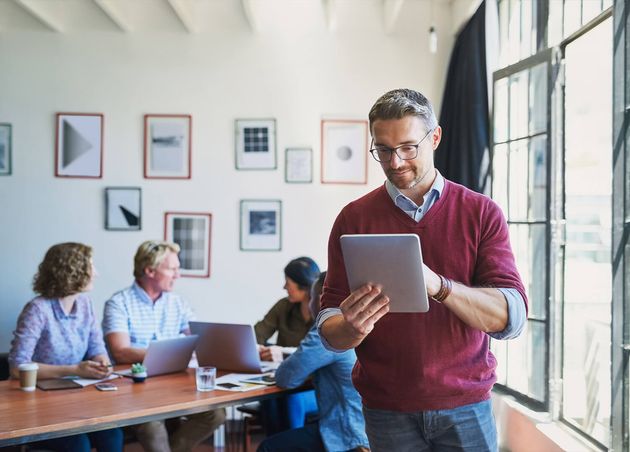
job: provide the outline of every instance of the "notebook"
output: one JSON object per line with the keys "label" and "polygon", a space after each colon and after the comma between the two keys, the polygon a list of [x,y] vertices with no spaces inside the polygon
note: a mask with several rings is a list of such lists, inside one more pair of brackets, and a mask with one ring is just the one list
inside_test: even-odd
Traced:
{"label": "notebook", "polygon": [[[187,367],[198,340],[198,335],[193,335],[155,341],[149,343],[143,363],[148,377],[164,374],[177,372],[185,370]],[[131,376],[131,369],[127,369],[116,373],[123,376]]]}
{"label": "notebook", "polygon": [[261,362],[256,341],[254,330],[251,325],[202,322],[190,322],[191,333],[198,335],[199,339],[196,350],[197,359],[200,366],[213,366],[218,369],[236,372],[250,372],[259,373],[277,368],[278,363]]}
{"label": "notebook", "polygon": [[383,293],[390,298],[390,307],[389,312],[410,312],[423,313],[429,310],[428,298],[423,273],[423,262],[419,237],[414,234],[358,234],[354,235],[341,235],[340,240],[350,291],[352,291],[369,282],[383,285]]}

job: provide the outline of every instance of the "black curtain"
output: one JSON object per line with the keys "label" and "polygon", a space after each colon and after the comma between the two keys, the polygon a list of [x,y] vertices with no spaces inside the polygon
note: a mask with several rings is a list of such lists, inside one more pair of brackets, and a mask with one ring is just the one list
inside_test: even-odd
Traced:
{"label": "black curtain", "polygon": [[485,38],[485,0],[457,37],[449,65],[439,122],[443,129],[442,141],[435,155],[435,163],[440,172],[448,179],[461,184],[478,192],[484,192],[486,179],[487,153],[489,146],[489,125]]}

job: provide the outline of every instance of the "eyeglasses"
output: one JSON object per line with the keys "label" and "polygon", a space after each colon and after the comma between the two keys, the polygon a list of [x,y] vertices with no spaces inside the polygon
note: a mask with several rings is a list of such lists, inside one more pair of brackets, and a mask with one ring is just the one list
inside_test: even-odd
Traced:
{"label": "eyeglasses", "polygon": [[[369,150],[374,159],[379,162],[388,162],[391,160],[394,153],[402,160],[412,160],[416,158],[418,154],[418,149],[420,145],[433,131],[431,128],[427,133],[418,143],[414,145],[406,144],[391,148],[379,145]],[[372,144],[375,142],[372,139]]]}

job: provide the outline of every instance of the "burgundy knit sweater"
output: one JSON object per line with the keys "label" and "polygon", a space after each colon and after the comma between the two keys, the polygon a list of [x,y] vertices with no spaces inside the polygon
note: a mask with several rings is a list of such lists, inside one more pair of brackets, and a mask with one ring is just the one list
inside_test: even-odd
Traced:
{"label": "burgundy knit sweater", "polygon": [[[488,399],[495,380],[496,359],[489,349],[489,337],[484,333],[466,325],[445,306],[431,300],[428,313],[389,313],[377,322],[374,329],[356,349],[358,359],[353,371],[353,381],[368,408],[408,412],[424,410],[448,409]],[[517,289],[527,304],[526,295],[514,261],[505,220],[498,206],[491,199],[452,182],[446,181],[440,198],[418,223],[413,220],[394,204],[383,186],[347,205],[337,217],[329,238],[327,276],[322,299],[322,309],[336,307],[350,294],[339,239],[342,234],[397,233],[416,233],[420,238],[423,258],[426,265],[437,273],[469,286],[489,286]]]}

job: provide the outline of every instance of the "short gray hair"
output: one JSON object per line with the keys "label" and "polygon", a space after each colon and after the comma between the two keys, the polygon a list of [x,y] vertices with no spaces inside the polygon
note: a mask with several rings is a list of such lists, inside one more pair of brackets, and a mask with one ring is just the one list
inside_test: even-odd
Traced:
{"label": "short gray hair", "polygon": [[436,128],[439,125],[431,103],[422,93],[409,89],[396,89],[383,94],[372,107],[369,113],[369,120],[370,132],[372,132],[373,123],[377,120],[381,120],[400,119],[406,116],[415,116],[420,118],[424,123],[428,131]]}

